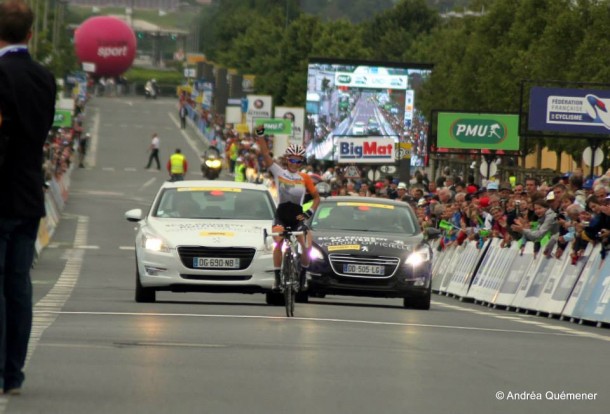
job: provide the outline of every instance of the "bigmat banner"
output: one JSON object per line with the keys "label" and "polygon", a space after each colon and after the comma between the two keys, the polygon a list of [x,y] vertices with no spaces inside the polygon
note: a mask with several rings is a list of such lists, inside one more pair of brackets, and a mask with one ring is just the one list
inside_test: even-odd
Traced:
{"label": "bigmat banner", "polygon": [[553,131],[569,133],[592,134],[610,134],[610,90],[576,89],[555,88],[533,87],[530,92],[530,104],[528,129],[532,131]]}
{"label": "bigmat banner", "polygon": [[438,112],[437,147],[452,149],[478,149],[501,150],[519,150],[519,115],[500,114],[466,113]]}
{"label": "bigmat banner", "polygon": [[395,142],[393,138],[373,137],[367,138],[340,138],[336,139],[336,145],[338,153],[338,163],[357,163],[380,164],[391,164],[395,162]]}

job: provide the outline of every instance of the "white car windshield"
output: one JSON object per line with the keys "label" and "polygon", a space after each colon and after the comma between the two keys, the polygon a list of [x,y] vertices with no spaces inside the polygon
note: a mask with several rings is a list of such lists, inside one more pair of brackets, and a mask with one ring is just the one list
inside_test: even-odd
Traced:
{"label": "white car windshield", "polygon": [[251,220],[272,220],[274,211],[273,203],[269,194],[265,191],[234,188],[213,188],[185,187],[183,188],[169,188],[164,190],[154,207],[152,216],[162,218],[213,219]]}
{"label": "white car windshield", "polygon": [[415,216],[408,206],[399,206],[375,202],[343,201],[327,202],[322,203],[312,221],[311,226],[313,230],[341,230],[365,232],[399,233],[409,235],[414,235],[420,232],[420,228]]}

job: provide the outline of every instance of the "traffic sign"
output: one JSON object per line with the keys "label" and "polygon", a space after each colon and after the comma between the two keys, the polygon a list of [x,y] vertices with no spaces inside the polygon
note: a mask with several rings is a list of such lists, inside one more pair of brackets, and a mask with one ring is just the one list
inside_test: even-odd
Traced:
{"label": "traffic sign", "polygon": [[367,174],[367,178],[371,181],[377,181],[381,179],[381,173],[379,170],[375,169],[370,169]]}
{"label": "traffic sign", "polygon": [[347,178],[352,179],[356,179],[360,178],[361,174],[360,170],[354,165],[350,165],[345,168],[344,173],[344,177]]}
{"label": "traffic sign", "polygon": [[397,170],[396,166],[390,165],[383,165],[379,167],[379,169],[380,171],[385,174],[394,174]]}
{"label": "traffic sign", "polygon": [[483,177],[487,179],[488,179],[492,176],[496,175],[497,171],[497,166],[495,162],[491,162],[489,165],[489,177],[488,174],[488,165],[487,161],[483,160],[481,162],[480,168],[480,172]]}
{"label": "traffic sign", "polygon": [[[594,155],[593,153],[592,147],[588,147],[583,151],[582,160],[587,166],[591,167],[591,163],[592,159],[593,159],[593,167],[596,167],[602,164],[604,157],[604,152],[600,147],[596,148]],[[592,158],[593,154],[594,158]]]}

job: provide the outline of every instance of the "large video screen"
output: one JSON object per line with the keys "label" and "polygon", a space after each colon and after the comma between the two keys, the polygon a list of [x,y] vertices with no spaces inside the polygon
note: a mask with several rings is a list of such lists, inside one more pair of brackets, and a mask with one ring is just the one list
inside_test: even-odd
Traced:
{"label": "large video screen", "polygon": [[308,65],[308,79],[306,103],[306,122],[304,142],[308,157],[313,157],[318,160],[333,161],[338,160],[337,147],[337,139],[360,137],[393,137],[396,142],[410,142],[412,146],[411,166],[422,166],[426,154],[428,126],[423,114],[414,105],[416,95],[431,71],[432,66],[427,64],[415,64],[357,61],[320,58],[311,58]]}

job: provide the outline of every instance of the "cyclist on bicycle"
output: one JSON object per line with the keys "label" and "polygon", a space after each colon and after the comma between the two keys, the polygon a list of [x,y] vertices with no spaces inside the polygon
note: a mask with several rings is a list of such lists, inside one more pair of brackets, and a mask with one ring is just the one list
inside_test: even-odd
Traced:
{"label": "cyclist on bicycle", "polygon": [[[292,144],[285,150],[286,168],[282,167],[272,159],[264,135],[264,126],[256,127],[257,140],[263,159],[263,164],[273,176],[278,194],[278,205],[274,222],[273,233],[281,232],[285,229],[298,230],[303,221],[311,217],[320,204],[320,198],[312,179],[305,173],[299,171],[305,160],[305,152],[302,146]],[[301,247],[301,264],[300,285],[304,288],[306,270],[309,264],[309,249],[311,245],[311,231],[307,232],[307,241],[303,235],[297,237]],[[275,245],[273,253],[273,259],[275,278],[275,285],[274,290],[279,290],[280,282],[280,273],[282,257],[281,247],[282,243],[282,237],[275,237]],[[306,193],[310,194],[313,199],[313,204],[309,210],[303,213],[302,204]]]}

